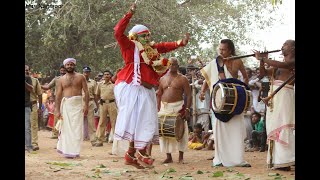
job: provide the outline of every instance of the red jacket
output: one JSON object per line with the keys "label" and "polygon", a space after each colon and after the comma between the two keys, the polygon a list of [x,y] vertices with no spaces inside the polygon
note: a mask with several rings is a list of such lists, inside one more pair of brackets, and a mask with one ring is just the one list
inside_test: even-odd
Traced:
{"label": "red jacket", "polygon": [[[114,85],[116,85],[120,82],[125,81],[129,84],[133,80],[134,68],[134,53],[135,45],[124,33],[125,30],[133,14],[129,11],[117,24],[114,28],[115,32],[114,35],[120,47],[122,56],[124,60],[125,65],[117,75],[117,79]],[[160,77],[153,69],[151,65],[145,64],[140,52],[140,62],[141,81],[157,86],[158,86]],[[164,53],[169,52],[178,48],[180,46],[175,42],[163,42],[154,44],[153,48],[157,49],[158,53]]]}

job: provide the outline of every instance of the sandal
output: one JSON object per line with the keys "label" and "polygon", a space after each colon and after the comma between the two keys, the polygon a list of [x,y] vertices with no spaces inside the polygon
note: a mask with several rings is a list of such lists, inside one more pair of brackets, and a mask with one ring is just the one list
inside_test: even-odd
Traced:
{"label": "sandal", "polygon": [[128,152],[126,153],[124,159],[125,157],[125,164],[127,165],[131,165],[137,168],[138,169],[144,169],[144,167],[140,164],[137,162],[137,158],[130,156],[130,155]]}
{"label": "sandal", "polygon": [[137,159],[142,162],[142,163],[147,165],[148,166],[152,166],[153,163],[155,159],[150,157],[151,156],[146,155],[142,155],[138,149],[136,156],[137,154]]}

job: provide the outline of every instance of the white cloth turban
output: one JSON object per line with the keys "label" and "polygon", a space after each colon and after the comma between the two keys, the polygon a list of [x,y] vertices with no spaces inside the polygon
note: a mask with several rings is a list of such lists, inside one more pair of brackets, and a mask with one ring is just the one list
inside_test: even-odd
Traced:
{"label": "white cloth turban", "polygon": [[64,60],[63,63],[65,65],[70,62],[74,63],[75,64],[76,64],[76,60],[73,58],[68,58]]}
{"label": "white cloth turban", "polygon": [[129,32],[129,34],[136,33],[137,34],[146,33],[150,33],[148,28],[147,27],[143,25],[138,24],[134,26]]}

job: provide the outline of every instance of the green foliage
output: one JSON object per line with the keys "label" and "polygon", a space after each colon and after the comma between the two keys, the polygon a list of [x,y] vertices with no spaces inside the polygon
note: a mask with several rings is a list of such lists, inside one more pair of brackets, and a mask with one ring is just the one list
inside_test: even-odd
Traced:
{"label": "green foliage", "polygon": [[225,174],[221,171],[216,171],[218,172],[214,172],[211,177],[221,177]]}
{"label": "green foliage", "polygon": [[[93,75],[108,68],[114,71],[118,68],[123,66],[123,62],[119,46],[115,45],[114,31],[113,29],[115,25],[123,16],[128,10],[134,1],[118,0],[65,0],[61,1],[53,0],[26,1],[25,14],[25,54],[26,64],[29,64],[35,70],[51,74],[57,72],[59,66],[65,58],[70,57],[77,59],[77,66],[80,71],[82,66],[87,65],[91,67]],[[126,33],[136,24],[144,24],[151,30],[153,40],[157,42],[164,41],[175,41],[182,38],[186,32],[190,32],[191,36],[189,44],[184,48],[180,48],[163,56],[169,57],[174,55],[181,59],[184,65],[189,57],[195,54],[209,60],[215,58],[215,49],[222,38],[228,38],[233,39],[237,48],[241,45],[246,44],[254,44],[254,40],[248,35],[257,26],[262,29],[267,26],[270,26],[273,21],[272,14],[274,10],[269,0],[240,0],[236,1],[224,0],[215,1],[209,0],[159,0],[155,1],[151,0],[138,1],[136,11],[127,28]],[[43,8],[26,6],[33,3],[38,4],[52,5],[51,8]],[[214,45],[208,49],[202,49],[199,45],[204,43],[208,43]],[[264,15],[267,11],[268,16]],[[56,5],[60,2],[60,6]]]}
{"label": "green foliage", "polygon": [[280,5],[281,3],[282,5],[282,0],[277,1],[279,0],[272,0],[272,5],[274,5],[272,6],[277,5],[278,1]]}

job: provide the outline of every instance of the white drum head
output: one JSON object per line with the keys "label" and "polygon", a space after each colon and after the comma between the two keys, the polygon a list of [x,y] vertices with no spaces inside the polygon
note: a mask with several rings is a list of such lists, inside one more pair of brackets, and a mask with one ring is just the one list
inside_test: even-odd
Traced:
{"label": "white drum head", "polygon": [[217,110],[218,108],[220,111],[222,104],[222,92],[221,88],[218,88],[215,95],[214,100],[214,104]]}

